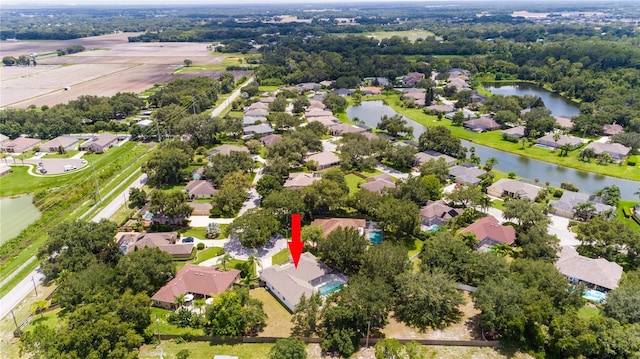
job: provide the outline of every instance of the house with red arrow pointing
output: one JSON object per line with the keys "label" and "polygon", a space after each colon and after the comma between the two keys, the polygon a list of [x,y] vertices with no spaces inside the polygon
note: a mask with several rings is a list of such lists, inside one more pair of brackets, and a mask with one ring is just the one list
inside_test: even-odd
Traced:
{"label": "house with red arrow pointing", "polygon": [[297,269],[292,262],[286,264],[269,267],[263,270],[260,275],[260,279],[266,284],[266,288],[271,291],[292,313],[303,295],[310,298],[313,293],[319,292],[324,296],[340,289],[347,281],[348,277],[340,272],[329,267],[317,259],[312,253],[306,252],[301,255]]}

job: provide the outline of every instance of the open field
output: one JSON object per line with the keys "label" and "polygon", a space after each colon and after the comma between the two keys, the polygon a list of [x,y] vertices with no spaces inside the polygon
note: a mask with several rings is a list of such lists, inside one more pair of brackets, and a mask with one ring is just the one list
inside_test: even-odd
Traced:
{"label": "open field", "polygon": [[[1,87],[0,106],[8,106],[25,108],[31,105],[42,106],[68,102],[82,95],[111,96],[119,92],[129,92],[140,93],[158,83],[165,83],[175,78],[199,76],[216,76],[230,64],[239,64],[239,55],[213,54],[207,49],[208,43],[129,43],[127,37],[136,34],[116,34],[65,41],[37,42],[2,42],[2,54],[16,56],[33,53],[54,53],[56,49],[78,44],[85,47],[86,51],[70,55],[39,58],[37,67],[3,67],[0,73]],[[173,73],[182,68],[184,59],[189,59],[206,69],[201,72]]]}

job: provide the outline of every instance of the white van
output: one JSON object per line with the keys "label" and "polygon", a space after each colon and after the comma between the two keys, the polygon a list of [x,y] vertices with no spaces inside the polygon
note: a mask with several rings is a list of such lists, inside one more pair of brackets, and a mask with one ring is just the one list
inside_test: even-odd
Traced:
{"label": "white van", "polygon": [[67,172],[73,170],[77,169],[76,168],[76,166],[72,165],[65,165],[64,167],[64,171]]}

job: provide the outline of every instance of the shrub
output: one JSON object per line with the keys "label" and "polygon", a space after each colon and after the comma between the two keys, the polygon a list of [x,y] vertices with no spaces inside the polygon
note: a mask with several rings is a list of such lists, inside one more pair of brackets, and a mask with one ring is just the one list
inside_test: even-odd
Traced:
{"label": "shrub", "polygon": [[512,171],[508,173],[508,178],[511,179],[515,179],[516,175],[516,174],[517,173]]}
{"label": "shrub", "polygon": [[560,198],[562,196],[563,192],[561,189],[555,189],[553,192],[553,197],[558,198]]}
{"label": "shrub", "polygon": [[204,243],[200,242],[201,243],[198,243],[196,247],[198,251],[199,250],[203,250],[205,247]]}
{"label": "shrub", "polygon": [[628,166],[636,166],[636,162],[634,161],[628,160],[627,163]]}
{"label": "shrub", "polygon": [[560,187],[563,189],[574,192],[578,192],[579,190],[579,188],[574,184],[570,182],[562,182]]}

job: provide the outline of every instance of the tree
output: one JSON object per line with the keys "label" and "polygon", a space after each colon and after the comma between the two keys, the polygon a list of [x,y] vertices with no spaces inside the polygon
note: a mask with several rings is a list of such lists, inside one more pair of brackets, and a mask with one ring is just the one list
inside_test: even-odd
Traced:
{"label": "tree", "polygon": [[103,220],[97,223],[85,221],[63,222],[57,225],[49,232],[49,236],[38,253],[38,257],[41,262],[41,268],[47,282],[54,280],[64,271],[73,272],[80,271],[92,263],[103,263],[113,265],[119,260],[121,253],[114,240],[117,226],[112,222]]}
{"label": "tree", "polygon": [[286,98],[283,96],[277,96],[275,100],[269,104],[269,108],[270,112],[285,112],[288,103]]}
{"label": "tree", "polygon": [[233,220],[227,229],[227,235],[237,237],[242,245],[249,248],[260,248],[264,246],[281,227],[276,217],[271,211],[258,208],[252,208],[242,215]]}
{"label": "tree", "polygon": [[317,249],[318,243],[323,240],[324,234],[322,227],[311,225],[302,227],[301,231],[301,235],[302,241],[306,244],[304,245],[310,244],[313,249]]}
{"label": "tree", "polygon": [[595,204],[591,201],[587,201],[578,204],[573,207],[574,215],[575,218],[581,219],[584,221],[588,221],[595,216],[596,212]]}
{"label": "tree", "polygon": [[236,172],[248,173],[255,167],[255,163],[250,154],[246,152],[232,151],[228,155],[218,154],[214,155],[209,163],[209,165],[204,167],[204,176],[212,182],[215,186],[220,187],[224,178],[229,174]]}
{"label": "tree", "polygon": [[193,63],[192,60],[188,59],[185,59],[183,62],[185,66],[186,67],[190,67],[192,64]]}
{"label": "tree", "polygon": [[384,140],[370,140],[361,134],[353,133],[348,133],[343,135],[338,149],[340,152],[339,156],[344,167],[349,168],[353,168],[360,170],[367,168],[372,168],[376,166],[378,162],[376,156],[381,155],[384,148]]}
{"label": "tree", "polygon": [[451,120],[453,125],[458,126],[462,126],[462,123],[463,125],[465,119],[462,110],[459,110],[455,112]]}
{"label": "tree", "polygon": [[332,92],[325,96],[323,100],[323,103],[335,113],[336,112],[344,112],[345,108],[347,104],[347,100],[345,99],[341,96],[337,94]]}
{"label": "tree", "polygon": [[359,274],[370,278],[379,277],[386,283],[392,285],[395,289],[397,286],[397,276],[411,268],[407,253],[407,249],[401,244],[385,240],[382,244],[369,247],[364,254]]}
{"label": "tree", "polygon": [[307,96],[301,95],[300,95],[293,100],[293,112],[298,114],[301,113],[305,112],[306,107],[310,105],[310,102]]}
{"label": "tree", "polygon": [[419,210],[418,205],[410,201],[402,200],[387,196],[383,198],[375,214],[376,218],[384,230],[390,234],[395,235],[397,241],[402,234],[414,234],[420,223]]}
{"label": "tree", "polygon": [[277,340],[275,345],[271,348],[269,356],[270,359],[306,359],[307,357],[306,349],[305,344],[301,341],[297,339],[291,337]]}
{"label": "tree", "polygon": [[234,258],[228,253],[226,253],[220,258],[219,262],[223,267],[223,271],[227,271],[226,265]]}
{"label": "tree", "polygon": [[443,126],[436,126],[432,127],[428,127],[419,137],[419,151],[432,150],[457,158],[464,158],[466,154],[466,149],[461,144],[460,140],[451,134],[451,131],[447,128]]}
{"label": "tree", "polygon": [[192,150],[188,150],[181,144],[176,141],[171,141],[167,142],[163,142],[158,150],[154,151],[150,156],[148,161],[142,166],[142,170],[149,176],[149,183],[157,187],[166,184],[177,184],[181,182],[186,175],[185,170],[188,166],[193,154]]}
{"label": "tree", "polygon": [[640,241],[639,234],[635,232],[626,224],[605,219],[599,216],[595,216],[586,222],[575,225],[573,229],[576,233],[576,237],[580,243],[577,249],[580,254],[594,258],[604,258],[610,261],[614,261],[622,263],[627,262],[631,265],[637,265],[637,257],[638,241]]}
{"label": "tree", "polygon": [[146,204],[147,194],[144,190],[136,188],[137,187],[131,187],[129,191],[129,208],[142,208]]}
{"label": "tree", "polygon": [[403,345],[395,338],[387,338],[377,342],[375,346],[375,353],[376,359],[397,359],[402,358]]}
{"label": "tree", "polygon": [[276,191],[282,189],[282,184],[277,177],[268,174],[261,177],[256,184],[256,192],[263,198],[267,197],[271,192]]}
{"label": "tree", "polygon": [[170,254],[157,248],[150,248],[146,247],[135,251],[121,258],[116,267],[118,275],[118,282],[121,288],[125,289],[129,289],[134,293],[139,293],[143,292],[150,296],[154,294],[172,278],[176,275],[176,267]]}
{"label": "tree", "polygon": [[595,193],[598,196],[602,197],[605,201],[606,204],[617,208],[621,196],[619,186],[618,188],[615,184],[610,186],[606,186]]}
{"label": "tree", "polygon": [[482,192],[480,187],[475,185],[463,185],[457,187],[447,195],[448,199],[453,202],[461,205],[466,208],[479,206],[482,202],[484,197],[486,197]]}
{"label": "tree", "polygon": [[236,337],[250,335],[255,335],[264,329],[267,317],[262,307],[262,303],[256,299],[249,297],[248,289],[235,289],[223,292],[215,296],[212,304],[207,307],[205,314],[204,330],[207,335],[229,337]]}
{"label": "tree", "polygon": [[279,131],[283,131],[288,130],[294,128],[300,124],[301,120],[297,117],[287,113],[283,112],[275,112],[268,115],[267,117],[270,122],[274,124],[274,129]]}
{"label": "tree", "polygon": [[320,256],[327,265],[340,271],[348,275],[353,275],[359,271],[368,242],[355,228],[349,227],[341,227],[336,229],[328,235],[326,239],[322,241],[318,244],[318,252]]}
{"label": "tree", "polygon": [[400,180],[397,184],[395,189],[389,191],[397,198],[411,201],[419,205],[422,205],[430,200],[436,200],[441,197],[442,185],[438,179],[433,175],[430,175],[422,177],[410,176],[408,178]]}
{"label": "tree", "polygon": [[414,165],[415,161],[415,155],[417,151],[415,147],[411,146],[398,146],[388,145],[384,152],[384,157],[390,162],[394,164],[396,168],[400,168],[409,169]]}
{"label": "tree", "polygon": [[306,211],[326,214],[330,211],[335,210],[342,206],[346,199],[348,192],[348,186],[345,190],[345,186],[341,183],[336,182],[327,178],[325,174],[322,179],[316,181],[311,185],[304,188],[300,191],[306,205]]}
{"label": "tree", "polygon": [[640,323],[640,270],[625,273],[625,274],[618,288],[611,291],[607,294],[607,299],[603,309],[604,313],[608,316],[617,320],[622,324],[627,324]]}
{"label": "tree", "polygon": [[272,192],[262,200],[261,204],[263,208],[270,209],[277,218],[282,226],[283,226],[290,222],[291,214],[296,213],[305,213],[306,207],[303,199],[297,191],[289,188],[284,188],[280,190]]}
{"label": "tree", "polygon": [[493,157],[491,157],[487,159],[483,168],[485,171],[490,172],[493,168],[494,166],[498,164],[498,162],[497,158]]}
{"label": "tree", "polygon": [[304,295],[301,296],[298,305],[296,305],[291,321],[294,325],[291,332],[292,336],[299,336],[308,337],[317,332],[318,326],[320,319],[320,308],[322,305],[323,300],[319,292],[314,292],[309,299]]}
{"label": "tree", "polygon": [[213,196],[212,201],[213,208],[211,213],[215,210],[221,212],[222,214],[233,215],[240,209],[247,198],[247,189],[249,188],[250,184],[248,177],[245,173],[239,172],[233,172],[225,176],[217,193]]}
{"label": "tree", "polygon": [[380,118],[380,122],[377,124],[377,128],[388,133],[391,137],[397,137],[400,133],[402,136],[412,138],[413,136],[413,128],[407,125],[407,121],[401,114],[397,114],[391,117],[384,115]]}
{"label": "tree", "polygon": [[463,296],[456,288],[453,279],[441,271],[436,270],[430,273],[425,272],[418,273],[406,272],[399,276],[395,314],[400,320],[423,331],[429,328],[442,328],[457,321],[462,317],[462,313],[458,307],[465,303]]}
{"label": "tree", "polygon": [[179,190],[176,190],[168,193],[161,190],[155,189],[150,193],[149,200],[149,211],[155,215],[153,216],[160,217],[165,216],[170,223],[180,223],[191,214],[193,209],[188,205],[187,201],[188,197],[186,193]]}
{"label": "tree", "polygon": [[437,160],[431,159],[421,165],[420,169],[420,173],[422,176],[433,175],[443,184],[446,183],[449,177],[449,172],[448,167],[444,158],[438,158]]}

